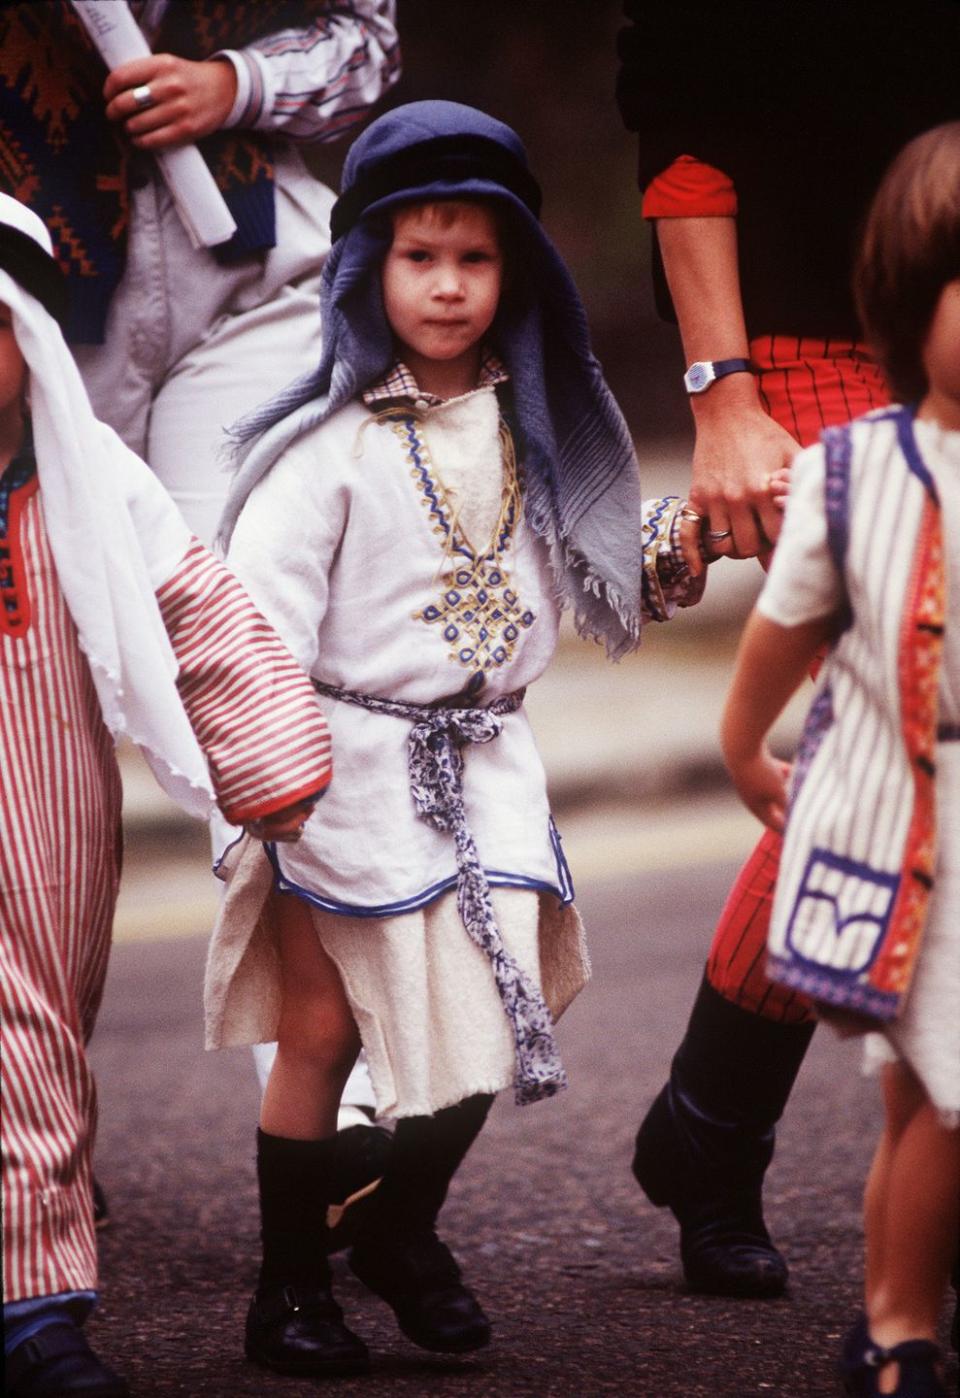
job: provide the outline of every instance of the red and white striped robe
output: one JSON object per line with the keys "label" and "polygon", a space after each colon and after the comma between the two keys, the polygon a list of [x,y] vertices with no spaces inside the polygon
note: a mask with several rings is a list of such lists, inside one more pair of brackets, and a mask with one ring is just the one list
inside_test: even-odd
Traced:
{"label": "red and white striped robe", "polygon": [[[11,550],[23,621],[12,626],[0,606],[0,1007],[2,1018],[4,1284],[6,1301],[96,1287],[96,1259],[91,1200],[91,1156],[96,1113],[95,1087],[85,1053],[104,985],[119,874],[121,786],[111,738],[104,724],[92,679],[59,585],[35,478],[19,489],[11,511]],[[329,736],[311,686],[232,575],[196,540],[156,597],[181,670],[177,686],[208,761],[220,807],[235,823],[270,813],[326,786],[330,776]]]}

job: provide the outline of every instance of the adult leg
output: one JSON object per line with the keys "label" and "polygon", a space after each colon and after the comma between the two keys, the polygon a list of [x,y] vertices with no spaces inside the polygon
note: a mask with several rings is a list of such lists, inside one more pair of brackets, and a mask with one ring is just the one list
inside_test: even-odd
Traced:
{"label": "adult leg", "polygon": [[[696,1289],[721,1294],[774,1297],[787,1285],[787,1264],[770,1240],[762,1215],[762,1182],[774,1149],[775,1125],[782,1113],[813,1032],[814,1016],[806,999],[773,985],[765,976],[766,941],[779,861],[780,837],[765,833],[738,877],[717,926],[704,978],[668,1081],[642,1123],[637,1138],[633,1172],[653,1203],[670,1206],[681,1226],[681,1253],[687,1282]],[[887,389],[870,358],[851,344],[772,337],[751,344],[751,357],[759,367],[759,389],[766,408],[804,446],[816,440],[821,429],[887,403]]]}
{"label": "adult leg", "polygon": [[667,1082],[639,1127],[633,1165],[634,1174],[653,1203],[670,1207],[681,1227],[681,1254],[686,1280],[692,1288],[717,1294],[764,1297],[781,1294],[787,1281],[787,1266],[770,1239],[762,1214],[762,1182],[774,1148],[774,1133],[814,1029],[814,1018],[806,1002],[775,987],[763,975],[766,936],[780,849],[779,837],[765,833],[732,889],[718,926],[707,969]]}
{"label": "adult leg", "polygon": [[279,937],[283,997],[276,1056],[262,1104],[257,1156],[261,1219],[262,1259],[259,1280],[247,1317],[245,1347],[248,1359],[284,1374],[325,1375],[363,1373],[369,1362],[365,1345],[343,1324],[342,1312],[332,1296],[327,1251],[327,1210],[342,1195],[344,1164],[336,1123],[340,1094],[360,1046],[357,1031],[336,967],[321,948],[307,904],[292,896],[274,896],[273,913]]}

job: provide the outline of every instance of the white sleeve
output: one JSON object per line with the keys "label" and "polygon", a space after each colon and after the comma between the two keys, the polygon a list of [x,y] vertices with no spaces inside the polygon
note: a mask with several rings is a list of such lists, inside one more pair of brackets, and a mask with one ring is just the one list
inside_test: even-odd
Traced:
{"label": "white sleeve", "polygon": [[828,546],[825,501],[825,453],[819,444],[795,456],[791,470],[790,489],[783,525],[757,606],[762,615],[783,626],[792,627],[828,616],[843,604],[843,585]]}
{"label": "white sleeve", "polygon": [[395,83],[400,73],[400,54],[395,21],[395,0],[330,0],[308,24],[264,35],[241,50],[226,49],[210,56],[230,60],[237,76],[237,95],[225,125],[280,133],[294,141],[323,142],[337,139],[366,117],[369,107]]}
{"label": "white sleeve", "polygon": [[309,436],[288,449],[251,493],[240,514],[225,561],[308,675],[315,671],[318,658],[318,632],[328,605],[329,576],[347,521],[350,494],[346,482],[319,462],[315,436]]}

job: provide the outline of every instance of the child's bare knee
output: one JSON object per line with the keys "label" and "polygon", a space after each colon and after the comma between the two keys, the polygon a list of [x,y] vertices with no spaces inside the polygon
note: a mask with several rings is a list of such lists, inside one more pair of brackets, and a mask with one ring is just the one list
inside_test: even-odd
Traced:
{"label": "child's bare knee", "polygon": [[355,1022],[345,1006],[333,1004],[325,997],[318,999],[306,997],[300,1001],[285,1002],[278,1031],[278,1041],[288,1056],[329,1064],[331,1070],[350,1069],[359,1051],[359,1040]]}

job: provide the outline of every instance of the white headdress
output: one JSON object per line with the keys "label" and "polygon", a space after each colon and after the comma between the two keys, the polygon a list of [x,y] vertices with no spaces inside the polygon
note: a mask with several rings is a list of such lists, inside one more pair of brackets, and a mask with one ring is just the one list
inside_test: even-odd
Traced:
{"label": "white headdress", "polygon": [[142,748],[165,789],[190,811],[202,817],[210,812],[213,793],[207,765],[176,689],[177,664],[154,593],[171,576],[190,545],[191,533],[155,476],[109,427],[96,420],[77,368],[48,305],[53,298],[46,294],[56,275],[49,233],[38,216],[11,197],[0,193],[0,301],[11,309],[15,339],[28,367],[32,423],[44,518],[60,584],[90,668],[107,726],[114,735],[126,734]]}

